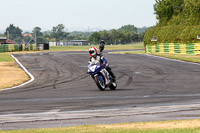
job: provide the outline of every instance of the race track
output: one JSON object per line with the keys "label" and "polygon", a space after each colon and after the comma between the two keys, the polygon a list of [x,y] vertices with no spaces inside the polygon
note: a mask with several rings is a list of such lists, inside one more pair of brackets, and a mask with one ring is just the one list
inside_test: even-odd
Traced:
{"label": "race track", "polygon": [[145,55],[110,54],[106,52],[104,54],[117,78],[118,88],[114,92],[108,89],[105,91],[99,91],[96,85],[90,76],[86,74],[87,70],[87,63],[90,56],[85,52],[56,52],[48,53],[44,53],[15,55],[19,60],[36,79],[29,84],[22,87],[10,90],[0,91],[0,129],[14,129],[29,128],[52,127],[69,126],[73,125],[92,124],[100,124],[143,121],[153,121],[162,120],[183,119],[200,118],[200,65],[189,63],[171,60]]}

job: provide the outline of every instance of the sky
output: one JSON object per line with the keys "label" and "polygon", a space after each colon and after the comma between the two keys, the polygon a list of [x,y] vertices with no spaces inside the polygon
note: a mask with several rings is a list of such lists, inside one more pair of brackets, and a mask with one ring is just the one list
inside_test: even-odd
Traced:
{"label": "sky", "polygon": [[0,26],[0,31],[5,30],[11,23],[20,28],[24,31],[31,31],[35,27],[40,27],[43,31],[47,30],[51,30],[53,26],[60,24],[64,24],[67,30],[71,30],[86,29],[92,30],[93,28],[110,30],[108,29],[117,29],[124,25],[130,24],[138,27],[151,26],[155,25],[157,21],[154,13],[153,6],[155,4],[155,0],[0,0],[1,5]]}

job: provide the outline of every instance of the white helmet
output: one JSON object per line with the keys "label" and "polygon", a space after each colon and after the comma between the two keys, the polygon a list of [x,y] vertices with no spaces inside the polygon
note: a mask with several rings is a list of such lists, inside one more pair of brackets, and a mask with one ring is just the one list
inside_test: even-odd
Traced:
{"label": "white helmet", "polygon": [[92,55],[92,57],[96,55],[97,53],[97,48],[95,47],[91,47],[90,49],[89,47],[89,53],[91,57]]}

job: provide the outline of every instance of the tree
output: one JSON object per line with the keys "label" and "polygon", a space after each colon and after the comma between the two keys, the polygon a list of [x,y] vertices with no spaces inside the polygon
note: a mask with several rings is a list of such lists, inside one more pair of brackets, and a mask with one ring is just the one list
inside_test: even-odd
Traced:
{"label": "tree", "polygon": [[45,40],[45,42],[50,42],[51,40],[51,31],[44,31],[43,34],[43,36]]}
{"label": "tree", "polygon": [[36,34],[38,36],[42,36],[44,34],[41,32],[41,28],[40,27],[35,27],[32,31],[34,36]]}
{"label": "tree", "polygon": [[173,8],[172,1],[174,0],[156,0],[156,5],[155,3],[154,8],[156,16],[156,17],[159,21],[159,23],[166,24],[168,20],[169,21],[172,17],[173,13]]}
{"label": "tree", "polygon": [[6,30],[4,34],[9,38],[7,39],[10,39],[17,43],[21,43],[22,41],[22,30],[18,27],[17,27],[12,24],[10,24],[10,26],[6,28]]}
{"label": "tree", "polygon": [[118,30],[123,31],[132,31],[136,33],[137,33],[138,28],[133,25],[129,25],[131,24],[123,26]]}
{"label": "tree", "polygon": [[110,32],[106,30],[98,32],[100,33],[100,38],[99,43],[100,41],[100,40],[104,40],[105,42],[109,44],[110,43],[112,43],[112,40]]}
{"label": "tree", "polygon": [[101,34],[98,32],[94,32],[89,38],[89,42],[97,44],[99,43],[101,38]]}
{"label": "tree", "polygon": [[144,28],[140,29],[140,33],[138,34],[136,31],[139,29],[133,25],[126,25],[124,26],[123,26],[119,29],[113,29],[109,31],[103,30],[105,31],[94,32],[89,38],[89,42],[98,44],[100,40],[105,40],[106,42],[106,44],[125,44],[139,41],[143,40],[144,35],[143,35],[147,28]]}
{"label": "tree", "polygon": [[60,41],[67,37],[69,34],[70,33],[67,33],[64,31],[65,27],[63,24],[58,24],[58,25],[53,27],[51,35],[52,38],[55,38],[56,42]]}
{"label": "tree", "polygon": [[24,43],[28,43],[28,42],[32,44],[35,42],[33,41],[32,37],[28,36],[24,36],[23,39],[24,39]]}
{"label": "tree", "polygon": [[67,37],[67,40],[88,40],[90,35],[93,33],[89,32],[84,32],[75,31],[71,32]]}
{"label": "tree", "polygon": [[45,41],[45,39],[42,32],[41,33],[41,28],[40,27],[36,27],[31,31],[33,32],[33,36],[37,35],[36,36],[37,40],[37,43],[44,43]]}
{"label": "tree", "polygon": [[158,20],[159,21],[157,25],[160,26],[165,26],[170,25],[168,26],[175,25],[183,25],[187,26],[198,25],[200,24],[200,1],[198,0],[156,0],[156,4],[154,6],[155,13]]}
{"label": "tree", "polygon": [[117,44],[121,42],[121,38],[122,34],[121,35],[120,31],[114,29],[112,30],[111,31],[112,42],[115,44]]}

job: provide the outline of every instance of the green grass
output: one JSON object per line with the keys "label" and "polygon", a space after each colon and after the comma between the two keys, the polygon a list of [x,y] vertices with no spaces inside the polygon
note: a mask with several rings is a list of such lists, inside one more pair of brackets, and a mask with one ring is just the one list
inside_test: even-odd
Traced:
{"label": "green grass", "polygon": [[126,54],[145,54],[145,51],[143,50],[139,50],[137,51],[123,51],[115,52],[111,52],[113,53]]}
{"label": "green grass", "polygon": [[15,60],[7,53],[0,53],[0,62],[13,62]]}
{"label": "green grass", "polygon": [[146,130],[140,129],[110,129],[100,128],[96,128],[93,126],[84,126],[79,128],[80,127],[69,129],[71,128],[64,128],[46,129],[38,129],[22,130],[4,131],[0,131],[0,133],[198,133],[200,132],[200,128],[192,129],[153,129],[155,130],[149,129],[144,129]]}
{"label": "green grass", "polygon": [[154,55],[164,57],[172,59],[175,59],[183,61],[192,62],[196,63],[200,63],[200,56],[198,55],[188,55],[174,54],[167,54],[153,53],[155,54],[151,54]]}
{"label": "green grass", "polygon": [[162,129],[145,129],[139,128],[141,129],[135,128],[122,128],[118,127],[114,128],[101,127],[94,125],[88,125],[84,126],[79,126],[71,127],[57,128],[39,129],[34,129],[16,130],[0,130],[0,133],[200,133],[200,128],[184,128]]}
{"label": "green grass", "polygon": [[[99,48],[99,46],[97,45],[93,45],[89,46],[50,46],[50,51],[86,51],[92,46],[96,46],[94,47]],[[105,50],[118,50],[133,49],[144,49],[144,46],[142,42],[140,43],[129,44],[123,45],[105,45]]]}
{"label": "green grass", "polygon": [[[200,63],[200,55],[190,55],[176,54],[159,53],[152,53],[151,55],[159,56],[168,58],[173,59],[184,61],[198,63]],[[126,51],[114,52],[112,53],[117,53],[132,54],[145,54],[145,51],[144,50],[140,50],[138,51]]]}

